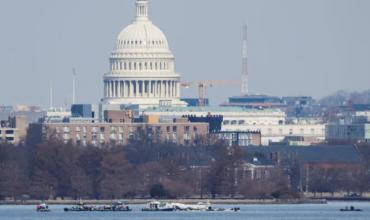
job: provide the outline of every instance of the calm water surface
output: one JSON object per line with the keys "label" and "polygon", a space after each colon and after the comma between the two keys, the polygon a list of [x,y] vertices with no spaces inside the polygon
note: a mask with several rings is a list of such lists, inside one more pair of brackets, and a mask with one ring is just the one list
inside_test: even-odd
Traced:
{"label": "calm water surface", "polygon": [[[236,213],[232,212],[172,212],[164,213],[154,212],[152,213],[140,211],[143,206],[139,205],[130,206],[135,210],[131,212],[108,213],[96,212],[74,213],[70,212],[66,213],[62,209],[67,206],[50,206],[53,212],[47,213],[37,213],[34,206],[0,206],[0,220],[186,220],[192,219],[197,220],[272,220],[270,219],[286,220],[370,220],[370,203],[342,202],[332,202],[334,203],[315,205],[310,204],[298,205],[239,205],[241,211]],[[350,205],[363,209],[363,212],[340,212],[339,209]],[[217,207],[232,207],[227,205],[218,205]]]}

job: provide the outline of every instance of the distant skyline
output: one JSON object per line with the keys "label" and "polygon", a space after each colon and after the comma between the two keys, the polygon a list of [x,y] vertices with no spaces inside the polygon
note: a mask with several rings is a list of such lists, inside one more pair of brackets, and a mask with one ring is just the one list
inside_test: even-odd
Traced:
{"label": "distant skyline", "polygon": [[[370,31],[369,27],[370,15],[370,0],[218,0],[150,0],[150,16],[153,21],[166,35],[176,59],[176,69],[181,75],[183,81],[206,80],[239,80],[241,76],[241,50],[242,26],[245,22],[248,26],[249,87],[250,92],[270,95],[285,96],[306,95],[320,98],[340,90],[359,91],[370,89]],[[0,36],[0,105],[29,104],[47,107],[49,103],[49,86],[52,81],[55,107],[72,103],[72,88],[73,68],[77,71],[76,103],[97,103],[103,96],[103,74],[109,70],[109,56],[119,32],[133,20],[135,12],[135,0],[110,0],[102,1],[80,0],[1,0],[0,5],[0,24],[2,28]],[[208,94],[214,105],[226,101],[227,97],[240,94],[240,87],[217,87],[209,89]],[[197,96],[196,88],[182,90],[182,97]]]}

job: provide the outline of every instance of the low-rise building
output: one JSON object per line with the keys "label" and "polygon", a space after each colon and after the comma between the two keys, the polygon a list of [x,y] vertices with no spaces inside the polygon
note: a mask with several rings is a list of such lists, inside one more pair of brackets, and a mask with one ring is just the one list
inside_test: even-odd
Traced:
{"label": "low-rise building", "polygon": [[223,122],[222,129],[224,131],[251,131],[260,132],[261,136],[261,145],[268,145],[271,143],[282,142],[286,139],[290,137],[301,137],[306,140],[308,144],[312,144],[322,142],[325,140],[325,124],[284,124],[266,125],[262,124],[248,125],[241,125],[232,121],[231,122],[227,120]]}
{"label": "low-rise building", "polygon": [[28,125],[26,117],[22,116],[17,116],[13,117],[9,117],[9,119],[5,121],[5,120],[0,121],[0,142],[4,142],[14,144],[19,144],[21,143],[25,140],[27,132]]}
{"label": "low-rise building", "polygon": [[260,146],[261,144],[261,133],[257,131],[253,131],[249,132],[245,131],[246,132],[240,132],[236,131],[236,132],[219,131],[211,134],[217,139],[222,140],[230,146]]}
{"label": "low-rise building", "polygon": [[71,142],[75,144],[84,146],[89,145],[99,146],[110,145],[126,145],[132,142],[139,141],[143,141],[152,143],[167,142],[182,145],[192,145],[200,141],[208,136],[208,123],[195,123],[180,121],[181,122],[165,123],[47,123],[33,124],[30,129],[35,134],[41,134],[40,141],[56,138],[66,143]]}
{"label": "low-rise building", "polygon": [[326,127],[326,140],[329,142],[370,142],[370,123],[354,124],[344,124],[336,123],[334,124],[328,124]]}

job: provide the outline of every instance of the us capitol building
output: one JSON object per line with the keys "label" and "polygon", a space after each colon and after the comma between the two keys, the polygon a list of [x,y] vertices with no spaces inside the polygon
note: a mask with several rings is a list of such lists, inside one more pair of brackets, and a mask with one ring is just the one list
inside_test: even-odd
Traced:
{"label": "us capitol building", "polygon": [[164,106],[168,106],[179,107],[186,106],[185,102],[180,101],[180,76],[175,70],[175,60],[173,55],[169,48],[168,42],[166,37],[162,31],[152,23],[148,16],[148,0],[136,0],[136,19],[120,33],[116,42],[116,45],[110,57],[110,71],[104,75],[104,94],[103,103],[111,105],[137,105],[141,108]]}

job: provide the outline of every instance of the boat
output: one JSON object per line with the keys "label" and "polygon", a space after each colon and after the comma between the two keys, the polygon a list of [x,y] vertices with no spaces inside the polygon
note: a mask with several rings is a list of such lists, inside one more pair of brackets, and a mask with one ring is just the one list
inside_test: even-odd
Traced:
{"label": "boat", "polygon": [[51,211],[46,203],[42,203],[36,206],[36,211],[39,212],[49,212]]}
{"label": "boat", "polygon": [[239,212],[240,210],[240,208],[238,207],[232,207],[234,208],[229,208],[227,209],[223,208],[219,208],[215,209],[211,208],[208,210],[206,211],[210,211],[223,212]]}
{"label": "boat", "polygon": [[353,206],[349,206],[351,207],[345,207],[344,209],[340,209],[341,212],[355,212],[364,211],[361,209],[357,209]]}
{"label": "boat", "polygon": [[70,208],[64,208],[64,211],[67,212],[76,212],[91,211],[95,211],[96,209],[96,207],[95,206],[87,205],[81,202],[76,205]]}
{"label": "boat", "polygon": [[166,211],[166,212],[170,211],[174,211],[176,210],[173,206],[172,204],[168,203],[161,202],[157,201],[152,201],[148,203],[146,208],[143,208],[142,211]]}
{"label": "boat", "polygon": [[111,204],[112,205],[98,207],[97,206],[96,211],[107,211],[105,212],[110,211],[132,211],[129,206],[125,205],[123,202],[119,201],[116,201]]}
{"label": "boat", "polygon": [[206,203],[200,202],[196,204],[189,204],[175,203],[171,203],[171,205],[175,210],[180,211],[208,211],[212,209],[211,206],[212,205],[208,202]]}

